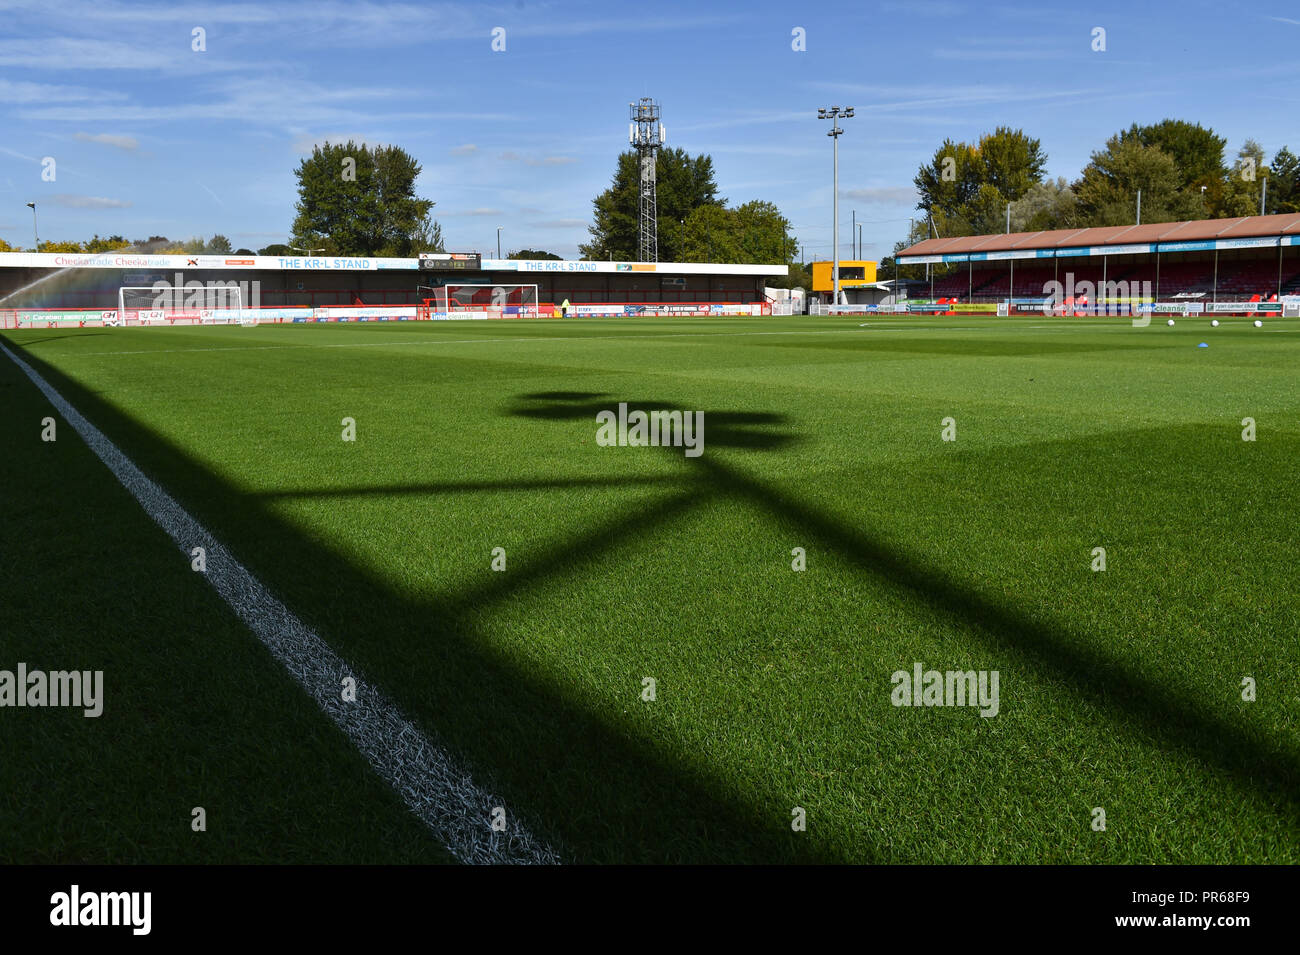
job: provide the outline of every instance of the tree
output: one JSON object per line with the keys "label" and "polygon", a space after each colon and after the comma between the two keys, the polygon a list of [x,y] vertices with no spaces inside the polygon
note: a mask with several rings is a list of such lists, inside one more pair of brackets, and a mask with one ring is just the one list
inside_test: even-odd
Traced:
{"label": "tree", "polygon": [[1165,119],[1159,123],[1145,126],[1134,125],[1121,135],[1134,138],[1144,146],[1156,146],[1173,158],[1178,172],[1178,187],[1182,190],[1196,189],[1199,195],[1199,185],[1208,185],[1224,176],[1223,151],[1226,145],[1226,139],[1217,135],[1213,130],[1181,120]]}
{"label": "tree", "polygon": [[79,242],[71,241],[43,241],[38,247],[37,251],[45,253],[73,253],[83,251],[82,246]]}
{"label": "tree", "polygon": [[811,265],[792,261],[789,265],[788,275],[783,278],[778,277],[767,280],[773,288],[801,288],[807,291],[811,289]]}
{"label": "tree", "polygon": [[744,264],[791,263],[797,251],[797,240],[791,235],[789,222],[771,202],[753,200],[734,209],[710,204],[699,207],[673,230],[681,236],[680,262],[722,262]]}
{"label": "tree", "polygon": [[945,140],[930,162],[919,169],[914,181],[919,197],[918,208],[929,213],[942,235],[968,235],[1005,231],[1006,204],[1022,199],[1042,178],[1047,159],[1039,141],[1021,131],[999,126],[994,132],[982,135],[976,144],[961,143]]}
{"label": "tree", "polygon": [[936,152],[931,162],[919,169],[914,181],[919,197],[917,208],[956,217],[964,205],[973,198],[982,182],[982,172],[976,152],[970,145],[946,140]]}
{"label": "tree", "polygon": [[[656,196],[658,217],[659,259],[665,261],[680,261],[686,237],[685,222],[696,209],[705,205],[723,206],[727,200],[718,196],[711,156],[704,155],[692,157],[682,149],[664,149],[659,152],[656,168]],[[579,246],[583,258],[636,260],[639,247],[640,169],[637,153],[629,150],[620,154],[611,186],[593,200],[594,220],[589,229],[591,241]]]}
{"label": "tree", "polygon": [[235,250],[234,254],[244,256],[251,256],[256,254],[251,249],[245,248],[242,248]]}
{"label": "tree", "polygon": [[430,217],[434,202],[415,196],[415,181],[421,170],[420,164],[403,149],[393,146],[370,147],[350,140],[345,144],[316,145],[311,156],[302,160],[297,169],[299,196],[290,245],[323,249],[326,254],[408,257],[420,247],[441,243],[440,227]]}
{"label": "tree", "polygon": [[12,246],[4,240],[0,238],[0,252],[9,252],[20,251]]}
{"label": "tree", "polygon": [[1072,189],[1064,177],[1059,177],[1055,180],[1050,179],[1032,186],[1022,198],[1012,203],[1011,216],[1011,231],[1016,232],[1044,231],[1071,227],[1076,219],[1077,199]]}
{"label": "tree", "polygon": [[207,251],[214,253],[230,253],[232,249],[231,243],[228,238],[221,234],[217,234],[206,244]]}
{"label": "tree", "polygon": [[681,233],[681,247],[678,260],[685,262],[713,262],[740,263],[742,254],[733,212],[722,205],[704,204],[693,210],[684,223],[678,226]]}
{"label": "tree", "polygon": [[1159,147],[1143,145],[1137,137],[1118,134],[1109,139],[1104,150],[1094,152],[1080,179],[1072,185],[1077,201],[1079,226],[1109,226],[1133,224],[1136,220],[1136,194],[1142,192],[1142,222],[1155,223],[1197,218],[1200,211],[1199,199],[1180,189],[1181,178],[1175,159]]}
{"label": "tree", "polygon": [[445,252],[444,242],[440,223],[433,219],[431,215],[426,214],[417,225],[411,235],[411,241],[408,256],[415,256],[422,252]]}
{"label": "tree", "polygon": [[1269,176],[1270,170],[1265,164],[1265,152],[1257,141],[1247,138],[1238,152],[1237,160],[1231,169],[1226,171],[1221,187],[1214,196],[1213,209],[1216,217],[1231,217],[1259,215],[1262,180]]}
{"label": "tree", "polygon": [[269,245],[258,250],[257,254],[263,256],[292,256],[296,254],[288,245],[278,243]]}
{"label": "tree", "polygon": [[511,260],[562,260],[561,256],[547,251],[524,249],[510,254],[507,258]]}
{"label": "tree", "polygon": [[130,247],[130,243],[118,234],[103,239],[96,233],[91,240],[85,243],[85,251],[89,253],[102,253]]}
{"label": "tree", "polygon": [[1269,181],[1270,195],[1270,207],[1275,212],[1300,212],[1300,159],[1285,146],[1275,154],[1271,164]]}
{"label": "tree", "polygon": [[1022,130],[1013,130],[1008,127],[998,127],[994,133],[982,136],[976,148],[982,173],[981,182],[995,188],[1007,202],[1022,198],[1031,186],[1041,181],[1046,167],[1046,154],[1042,151],[1040,141],[1027,136]]}

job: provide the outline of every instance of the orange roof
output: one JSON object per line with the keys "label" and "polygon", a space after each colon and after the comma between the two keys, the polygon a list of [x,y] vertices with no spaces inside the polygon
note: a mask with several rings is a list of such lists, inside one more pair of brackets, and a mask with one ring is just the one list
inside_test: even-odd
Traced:
{"label": "orange roof", "polygon": [[899,252],[900,256],[934,255],[1017,250],[1025,251],[1144,243],[1236,238],[1268,237],[1282,235],[1300,235],[1300,213],[1122,226],[1055,230],[949,238],[927,239]]}

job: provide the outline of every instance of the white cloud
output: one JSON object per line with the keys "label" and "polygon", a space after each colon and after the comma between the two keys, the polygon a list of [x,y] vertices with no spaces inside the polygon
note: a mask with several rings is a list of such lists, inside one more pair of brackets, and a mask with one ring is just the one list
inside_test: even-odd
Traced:
{"label": "white cloud", "polygon": [[474,144],[465,144],[449,150],[452,155],[469,155],[478,152],[479,147]]}
{"label": "white cloud", "polygon": [[49,196],[38,200],[38,204],[52,205],[65,208],[94,209],[128,208],[132,206],[132,202],[125,200],[63,193]]}
{"label": "white cloud", "polygon": [[87,87],[39,83],[23,81],[12,81],[0,79],[0,101],[10,105],[29,104],[44,104],[64,102],[91,101],[102,102],[106,100],[120,101],[126,98],[124,93]]}
{"label": "white cloud", "polygon": [[870,204],[894,206],[911,206],[917,201],[917,194],[915,188],[911,186],[904,187],[886,187],[840,190],[843,198],[853,199]]}
{"label": "white cloud", "polygon": [[481,207],[472,209],[441,213],[439,217],[444,217],[448,218],[457,217],[490,217],[501,216],[505,214],[503,210],[495,208],[490,208]]}
{"label": "white cloud", "polygon": [[0,66],[13,66],[68,73],[90,70],[106,70],[123,71],[135,70],[175,72],[201,70],[249,70],[250,64],[223,57],[211,57],[191,51],[188,43],[171,47],[149,44],[139,44],[88,37],[51,36],[37,37],[25,36],[20,38],[0,40]]}
{"label": "white cloud", "polygon": [[548,156],[542,157],[522,156],[512,151],[506,151],[500,155],[500,159],[506,161],[521,161],[526,165],[534,167],[543,166],[555,166],[572,164],[577,162],[577,158],[562,156]]}
{"label": "white cloud", "polygon": [[80,141],[96,143],[109,146],[130,152],[136,151],[139,146],[138,140],[131,136],[110,134],[90,134],[79,132],[73,137]]}
{"label": "white cloud", "polygon": [[539,221],[531,224],[539,228],[561,229],[582,228],[588,226],[588,220],[573,218],[564,218],[562,219]]}

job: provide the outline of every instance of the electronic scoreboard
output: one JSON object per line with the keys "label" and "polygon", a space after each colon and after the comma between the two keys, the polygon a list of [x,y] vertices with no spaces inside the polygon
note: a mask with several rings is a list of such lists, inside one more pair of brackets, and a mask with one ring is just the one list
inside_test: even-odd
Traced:
{"label": "electronic scoreboard", "polygon": [[419,270],[457,270],[474,271],[481,270],[481,255],[477,253],[419,253]]}

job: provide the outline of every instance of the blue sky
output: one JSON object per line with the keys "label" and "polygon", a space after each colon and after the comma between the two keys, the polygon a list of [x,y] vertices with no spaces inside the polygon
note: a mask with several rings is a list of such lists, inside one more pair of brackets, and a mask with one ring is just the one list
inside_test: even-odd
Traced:
{"label": "blue sky", "polygon": [[[1001,124],[1023,128],[1043,142],[1050,175],[1073,178],[1107,136],[1133,123],[1175,117],[1210,125],[1229,140],[1230,155],[1251,135],[1271,154],[1285,144],[1300,152],[1300,4],[1180,1],[1011,5],[922,0],[851,3],[658,3],[639,7],[620,3],[202,3],[106,0],[0,1],[0,239],[28,246],[33,238],[29,200],[38,202],[41,239],[85,239],[93,233],[182,238],[222,232],[239,248],[284,241],[293,216],[295,166],[315,141],[353,139],[401,145],[421,160],[420,194],[434,200],[449,250],[493,252],[499,225],[504,249],[542,248],[575,258],[597,193],[607,186],[626,139],[628,102],[645,95],[660,100],[670,145],[713,156],[721,193],[734,203],[760,198],[775,202],[792,222],[809,258],[829,256],[831,235],[831,146],[817,106],[855,106],[840,143],[841,255],[848,255],[850,209],[858,211],[868,259],[888,254],[915,206],[911,177],[946,137],[969,140]],[[56,181],[40,178],[45,156],[56,159]],[[1092,51],[1094,27],[1106,30],[1106,52]],[[505,52],[491,50],[493,28],[505,28]],[[195,27],[205,30],[206,52],[191,50]],[[806,33],[806,52],[792,50],[793,29]]]}

